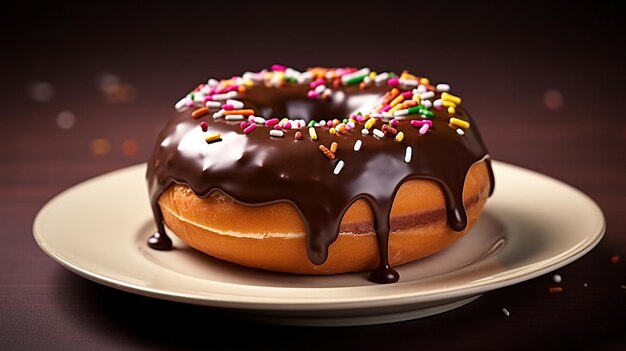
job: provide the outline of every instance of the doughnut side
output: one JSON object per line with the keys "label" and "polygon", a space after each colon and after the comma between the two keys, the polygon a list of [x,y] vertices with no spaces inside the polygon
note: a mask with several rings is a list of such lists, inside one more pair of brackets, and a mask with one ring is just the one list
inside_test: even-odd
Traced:
{"label": "doughnut side", "polygon": [[[190,246],[211,256],[249,267],[292,273],[311,274],[330,274],[368,270],[376,267],[378,263],[378,248],[374,231],[372,211],[364,199],[355,201],[345,213],[340,226],[340,234],[335,242],[330,246],[328,260],[322,265],[311,264],[307,256],[305,226],[300,214],[292,204],[285,202],[262,206],[249,206],[238,203],[228,196],[217,191],[205,198],[198,198],[187,185],[173,184],[160,196],[159,201],[165,224],[183,241]],[[463,196],[468,218],[468,227],[460,233],[450,229],[446,219],[445,200],[439,185],[435,181],[420,179],[407,180],[398,190],[390,215],[391,232],[389,247],[390,264],[394,266],[413,261],[435,253],[447,247],[466,234],[479,217],[489,194],[490,180],[486,161],[481,161],[471,167],[466,177]]]}

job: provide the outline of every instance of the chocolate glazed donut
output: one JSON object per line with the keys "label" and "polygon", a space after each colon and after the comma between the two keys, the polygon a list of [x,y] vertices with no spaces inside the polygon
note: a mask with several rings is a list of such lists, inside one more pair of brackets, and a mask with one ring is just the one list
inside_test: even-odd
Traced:
{"label": "chocolate glazed donut", "polygon": [[[291,203],[298,211],[305,225],[307,254],[309,261],[319,266],[327,260],[330,245],[337,239],[343,216],[357,200],[364,199],[371,208],[378,247],[378,266],[371,272],[370,279],[378,283],[389,283],[399,280],[399,274],[389,264],[388,250],[390,231],[390,215],[395,196],[402,184],[413,179],[425,179],[437,182],[445,199],[447,224],[455,231],[464,231],[468,224],[463,195],[466,176],[473,165],[484,162],[489,175],[489,195],[493,190],[494,181],[488,154],[473,120],[465,110],[456,106],[454,117],[467,123],[460,128],[450,123],[450,111],[445,107],[441,109],[427,108],[432,126],[422,136],[411,120],[427,120],[423,114],[403,116],[391,131],[404,134],[404,140],[388,133],[382,138],[362,134],[363,125],[358,123],[353,130],[331,134],[328,127],[314,127],[316,136],[310,135],[307,127],[296,129],[283,128],[284,137],[270,137],[269,132],[274,128],[262,125],[245,135],[240,123],[212,117],[210,113],[199,117],[193,108],[177,112],[161,132],[148,165],[147,177],[151,202],[158,230],[149,240],[151,248],[163,250],[171,248],[171,241],[165,233],[162,209],[158,202],[162,194],[175,184],[188,186],[198,198],[206,198],[216,191],[226,194],[237,202],[247,206],[262,206],[283,202]],[[265,119],[289,117],[303,119],[307,122],[354,116],[359,112],[375,111],[381,100],[389,100],[390,85],[399,84],[390,80],[383,85],[364,85],[362,79],[355,85],[338,84],[325,99],[311,99],[309,83],[287,81],[278,87],[267,84],[256,84],[237,91],[237,100]],[[319,145],[330,146],[334,141],[339,145],[332,160],[320,152]],[[426,82],[427,92],[432,90],[433,99],[441,98],[442,93]],[[203,141],[208,133],[219,133],[220,138],[210,142]],[[372,129],[381,132],[384,121],[377,119]],[[361,139],[361,150],[355,151],[353,147]],[[294,135],[299,131],[304,135],[299,141]],[[201,121],[207,124],[200,128]]]}

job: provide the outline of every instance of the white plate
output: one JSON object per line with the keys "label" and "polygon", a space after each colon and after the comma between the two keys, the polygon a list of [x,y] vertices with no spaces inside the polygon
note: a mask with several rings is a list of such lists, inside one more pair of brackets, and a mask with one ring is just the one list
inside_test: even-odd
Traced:
{"label": "white plate", "polygon": [[527,280],[563,266],[582,256],[598,243],[606,229],[602,211],[588,196],[563,183],[532,171],[499,162],[493,162],[497,189],[487,204],[484,214],[470,233],[446,250],[423,260],[398,267],[401,277],[399,283],[380,285],[369,282],[366,273],[329,276],[303,276],[274,273],[245,268],[211,258],[194,250],[175,240],[175,250],[163,252],[149,249],[145,242],[155,229],[150,209],[145,178],[145,163],[103,175],[77,185],[58,195],[44,206],[36,217],[33,228],[36,241],[48,255],[73,272],[100,283],[126,291],[163,299],[226,308],[237,314],[269,322],[306,325],[353,325],[383,323],[421,317],[449,310],[472,301],[485,292]]}

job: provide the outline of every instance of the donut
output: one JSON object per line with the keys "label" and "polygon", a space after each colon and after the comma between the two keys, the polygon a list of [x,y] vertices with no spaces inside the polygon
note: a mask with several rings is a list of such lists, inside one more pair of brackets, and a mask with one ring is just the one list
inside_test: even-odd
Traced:
{"label": "donut", "polygon": [[370,271],[370,280],[376,283],[393,283],[400,279],[395,267],[415,261],[443,250],[465,235],[480,216],[494,188],[494,178],[489,156],[474,121],[461,105],[461,98],[451,93],[449,84],[432,84],[428,78],[410,73],[375,72],[367,68],[310,68],[302,72],[290,67],[275,65],[268,69],[220,80],[212,79],[198,86],[175,104],[176,111],[159,135],[148,165],[147,180],[157,231],[147,241],[152,249],[167,250],[173,246],[165,228],[188,245],[213,257],[244,266],[286,273],[320,275]]}

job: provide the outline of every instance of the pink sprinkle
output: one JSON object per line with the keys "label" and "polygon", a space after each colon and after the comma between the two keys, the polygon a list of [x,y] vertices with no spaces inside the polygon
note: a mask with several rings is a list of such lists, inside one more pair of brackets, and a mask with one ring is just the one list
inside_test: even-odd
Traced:
{"label": "pink sprinkle", "polygon": [[229,86],[224,89],[223,88],[223,92],[237,91],[239,89],[239,85],[233,85]]}
{"label": "pink sprinkle", "polygon": [[391,120],[390,123],[392,127],[396,127],[398,123],[398,120],[394,118],[394,119]]}
{"label": "pink sprinkle", "polygon": [[284,123],[283,122],[282,127],[284,129],[291,129],[291,123],[288,121]]}
{"label": "pink sprinkle", "polygon": [[310,83],[310,87],[311,89],[315,89],[316,87],[324,84],[325,83],[324,79],[320,78]]}
{"label": "pink sprinkle", "polygon": [[213,100],[211,95],[207,95],[204,97],[204,102],[207,103],[205,102],[211,101]]}
{"label": "pink sprinkle", "polygon": [[419,130],[419,134],[424,135],[428,130],[430,126],[429,124],[424,124]]}
{"label": "pink sprinkle", "polygon": [[251,124],[245,128],[243,132],[245,133],[243,134],[248,134],[255,130],[256,128],[256,124],[253,123]]}
{"label": "pink sprinkle", "polygon": [[387,82],[389,86],[394,87],[399,85],[399,78],[395,77],[388,80]]}
{"label": "pink sprinkle", "polygon": [[406,91],[401,94],[405,99],[412,98],[413,95],[412,91]]}
{"label": "pink sprinkle", "polygon": [[278,71],[285,72],[287,68],[286,66],[278,64],[275,64],[271,66],[271,70],[274,71]]}
{"label": "pink sprinkle", "polygon": [[360,123],[363,122],[364,118],[362,115],[357,115],[355,119],[356,119],[356,121]]}
{"label": "pink sprinkle", "polygon": [[194,106],[194,102],[193,100],[188,98],[186,101],[186,105],[187,107],[191,107]]}
{"label": "pink sprinkle", "polygon": [[333,121],[332,120],[328,120],[326,124],[326,127],[327,125],[330,129],[330,127],[334,127]]}
{"label": "pink sprinkle", "polygon": [[231,104],[223,104],[222,107],[222,109],[227,110],[233,110],[234,108],[235,107]]}
{"label": "pink sprinkle", "polygon": [[314,99],[318,98],[319,95],[318,94],[315,90],[310,90],[309,92],[308,90],[307,96],[312,99]]}
{"label": "pink sprinkle", "polygon": [[391,105],[387,105],[381,109],[380,112],[385,112],[389,111],[392,108]]}
{"label": "pink sprinkle", "polygon": [[346,125],[346,130],[350,131],[351,130],[355,127],[355,124],[352,122],[348,122]]}
{"label": "pink sprinkle", "polygon": [[430,120],[411,120],[411,125],[415,127],[421,127],[424,125],[428,125],[430,128],[432,125],[432,121]]}
{"label": "pink sprinkle", "polygon": [[265,126],[269,126],[268,127],[276,125],[279,121],[279,119],[277,118],[271,118],[273,119],[266,120],[265,125]]}
{"label": "pink sprinkle", "polygon": [[206,122],[202,121],[200,124],[200,126],[203,132],[206,132],[208,130],[208,126]]}
{"label": "pink sprinkle", "polygon": [[243,129],[247,127],[248,125],[249,124],[245,121],[242,121],[240,125],[240,128]]}
{"label": "pink sprinkle", "polygon": [[283,129],[281,127],[281,125],[277,124],[276,124],[274,125],[274,129],[279,130]]}

